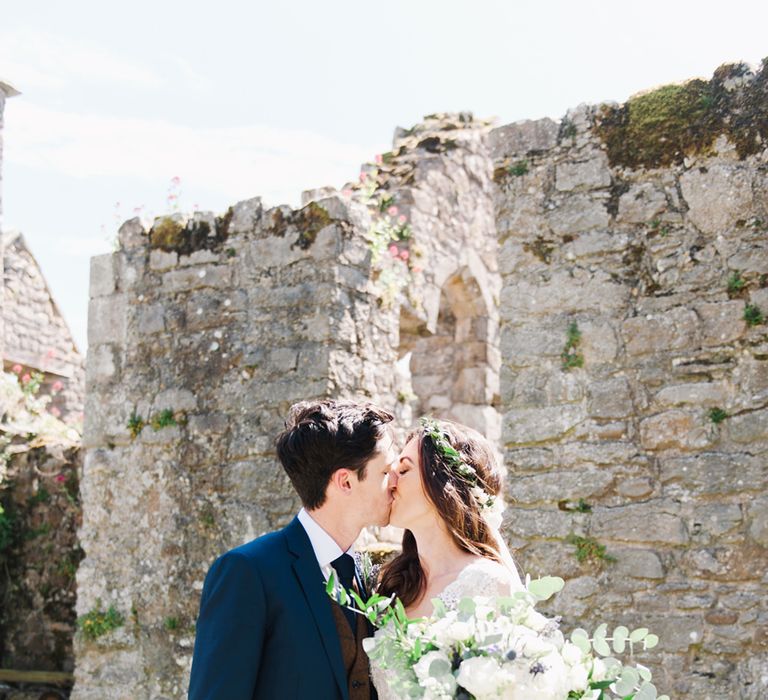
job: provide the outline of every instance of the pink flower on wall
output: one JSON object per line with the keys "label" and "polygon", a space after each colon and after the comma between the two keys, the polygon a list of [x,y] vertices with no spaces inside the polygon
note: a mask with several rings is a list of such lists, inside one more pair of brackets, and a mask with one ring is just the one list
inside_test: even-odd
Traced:
{"label": "pink flower on wall", "polygon": [[25,373],[21,378],[21,380],[22,384],[26,384],[30,382],[31,380],[31,376],[29,373]]}
{"label": "pink flower on wall", "polygon": [[393,257],[398,257],[399,253],[399,248],[395,245],[391,245],[388,250],[389,250],[390,255]]}
{"label": "pink flower on wall", "polygon": [[61,413],[60,409],[58,409],[58,408],[54,406],[50,408],[50,413],[55,417],[60,417]]}
{"label": "pink flower on wall", "polygon": [[397,215],[399,211],[397,207],[393,205],[387,209],[387,214],[392,217],[397,216]]}
{"label": "pink flower on wall", "polygon": [[400,252],[400,258],[406,262],[409,258],[409,251],[406,249]]}
{"label": "pink flower on wall", "polygon": [[20,374],[23,368],[20,364],[14,364],[12,368],[12,371],[16,374]]}
{"label": "pink flower on wall", "polygon": [[52,387],[51,387],[53,392],[56,393],[60,392],[64,387],[63,383],[61,381],[57,380],[57,381],[53,383]]}
{"label": "pink flower on wall", "polygon": [[375,157],[375,160],[376,164],[382,164],[383,162],[383,158],[381,154],[377,154]]}
{"label": "pink flower on wall", "polygon": [[365,182],[367,178],[367,173],[365,172],[361,172],[359,178],[361,183]]}
{"label": "pink flower on wall", "polygon": [[66,474],[60,473],[55,476],[55,481],[58,483],[62,483],[66,482],[67,478]]}
{"label": "pink flower on wall", "polygon": [[400,215],[398,218],[398,223],[403,224],[405,224],[407,220],[407,217],[404,215]]}

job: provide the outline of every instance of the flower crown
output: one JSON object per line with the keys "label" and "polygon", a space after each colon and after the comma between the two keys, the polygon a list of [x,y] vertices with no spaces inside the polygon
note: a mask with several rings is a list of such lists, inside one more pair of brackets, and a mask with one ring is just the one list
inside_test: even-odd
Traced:
{"label": "flower crown", "polygon": [[425,436],[430,438],[436,452],[441,455],[445,463],[457,476],[470,486],[470,492],[474,498],[483,517],[494,527],[498,528],[504,508],[503,499],[488,493],[481,485],[481,480],[475,468],[463,460],[459,452],[450,444],[447,434],[435,419],[430,417],[421,417],[420,422]]}

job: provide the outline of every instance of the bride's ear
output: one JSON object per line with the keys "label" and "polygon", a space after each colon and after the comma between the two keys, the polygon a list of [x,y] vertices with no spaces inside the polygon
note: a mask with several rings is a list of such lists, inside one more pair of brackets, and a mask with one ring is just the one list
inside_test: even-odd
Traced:
{"label": "bride's ear", "polygon": [[352,475],[349,469],[341,468],[333,472],[330,483],[337,490],[342,493],[347,493],[351,492],[352,488],[350,476]]}

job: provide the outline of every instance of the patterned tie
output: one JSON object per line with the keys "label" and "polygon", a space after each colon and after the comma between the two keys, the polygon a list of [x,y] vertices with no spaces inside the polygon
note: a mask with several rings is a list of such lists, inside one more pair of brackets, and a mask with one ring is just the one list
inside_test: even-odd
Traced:
{"label": "patterned tie", "polygon": [[[355,563],[352,556],[345,553],[330,563],[337,574],[339,583],[348,591],[353,589],[353,584],[355,573]],[[353,632],[356,632],[357,617],[356,613],[345,606],[343,610]]]}

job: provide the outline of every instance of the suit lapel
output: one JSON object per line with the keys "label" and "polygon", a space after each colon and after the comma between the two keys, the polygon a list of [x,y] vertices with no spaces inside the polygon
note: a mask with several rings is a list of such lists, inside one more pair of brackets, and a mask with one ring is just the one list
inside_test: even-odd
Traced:
{"label": "suit lapel", "polygon": [[325,580],[307,535],[299,520],[295,518],[284,530],[290,551],[295,557],[293,568],[315,622],[343,697],[348,698],[347,682],[338,634],[325,588]]}

